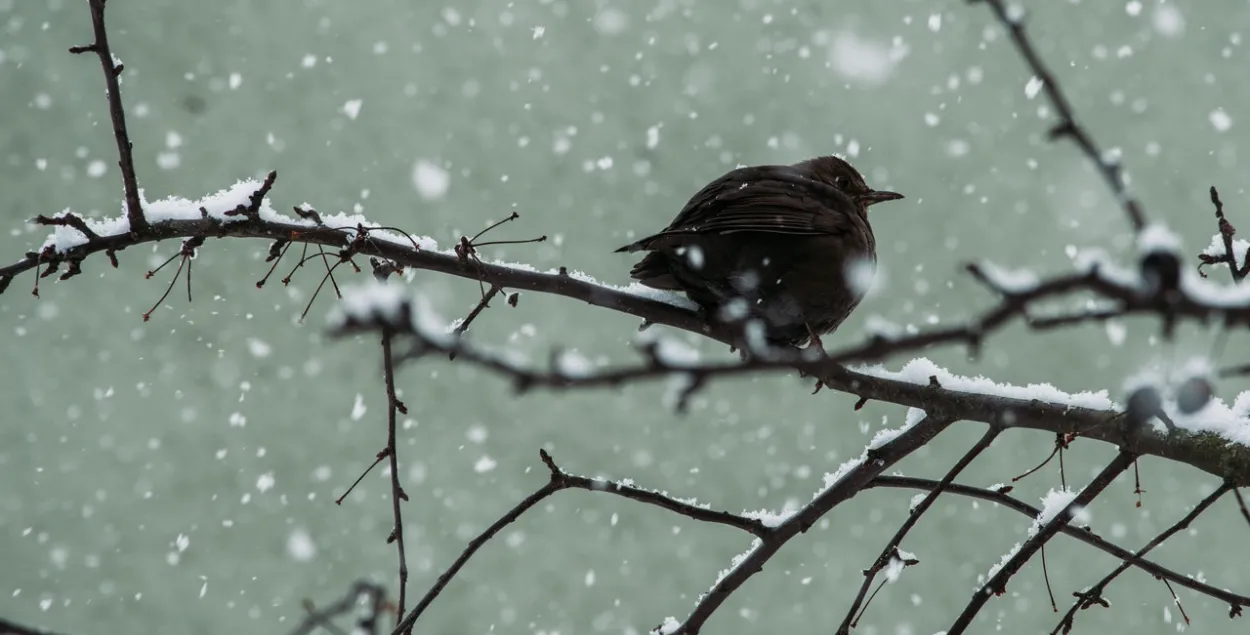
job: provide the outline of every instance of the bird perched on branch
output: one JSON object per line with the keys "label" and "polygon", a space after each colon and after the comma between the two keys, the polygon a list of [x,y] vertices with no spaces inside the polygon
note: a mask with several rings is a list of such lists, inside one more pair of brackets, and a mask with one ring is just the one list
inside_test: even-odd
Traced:
{"label": "bird perched on branch", "polygon": [[617,252],[649,252],[631,269],[631,277],[652,288],[682,291],[701,307],[707,319],[731,323],[753,318],[763,325],[763,343],[772,346],[797,346],[807,342],[820,346],[820,335],[834,331],[860,302],[872,281],[876,264],[875,241],[867,215],[870,205],[903,198],[899,193],[873,190],[854,167],[838,157],[822,156],[787,166],[770,165],[735,169],[710,183],[692,197],[668,227],[661,232],[620,248]]}

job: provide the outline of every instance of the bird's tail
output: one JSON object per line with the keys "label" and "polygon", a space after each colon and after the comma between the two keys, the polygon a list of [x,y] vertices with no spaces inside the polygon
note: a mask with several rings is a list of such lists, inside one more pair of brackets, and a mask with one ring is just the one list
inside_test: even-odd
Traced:
{"label": "bird's tail", "polygon": [[665,254],[658,252],[652,252],[645,255],[630,271],[631,277],[646,286],[658,289],[677,290],[683,290],[684,288],[675,276],[670,266],[670,260]]}
{"label": "bird's tail", "polygon": [[629,253],[648,250],[656,236],[649,236],[645,238],[616,249],[614,253]]}
{"label": "bird's tail", "polygon": [[666,229],[665,231],[646,237],[617,249],[616,253],[634,252],[650,250],[656,250],[681,247],[689,242],[694,237],[701,233],[694,229]]}

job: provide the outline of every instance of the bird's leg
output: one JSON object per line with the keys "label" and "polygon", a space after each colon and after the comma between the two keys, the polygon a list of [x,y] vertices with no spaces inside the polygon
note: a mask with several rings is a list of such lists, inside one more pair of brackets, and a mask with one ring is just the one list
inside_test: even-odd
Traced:
{"label": "bird's leg", "polygon": [[808,350],[814,347],[818,349],[822,358],[827,356],[823,344],[823,342],[819,335],[814,332],[809,325],[807,324],[810,336],[809,343],[804,348],[804,350]]}
{"label": "bird's leg", "polygon": [[[810,336],[809,343],[802,349],[804,353],[814,347],[819,351],[819,358],[823,360],[828,358],[827,354],[823,346],[823,342],[820,337],[811,326],[810,323],[804,322]],[[818,393],[824,385],[823,380],[818,377],[812,395]],[[800,371],[801,376],[807,374]]]}
{"label": "bird's leg", "polygon": [[826,359],[827,355],[820,336],[812,327],[810,323],[804,321],[804,325],[809,333],[809,343],[801,349],[805,351],[810,350],[814,348],[818,350],[820,359]]}

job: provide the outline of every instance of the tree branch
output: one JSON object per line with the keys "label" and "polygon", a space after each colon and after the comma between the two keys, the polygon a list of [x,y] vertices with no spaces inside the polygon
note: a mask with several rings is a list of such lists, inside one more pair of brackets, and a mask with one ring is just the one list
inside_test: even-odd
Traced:
{"label": "tree branch", "polygon": [[757,518],[725,512],[717,512],[696,504],[671,497],[661,493],[636,487],[628,482],[589,478],[568,473],[558,466],[548,452],[540,449],[540,458],[549,470],[549,481],[541,488],[523,500],[470,542],[448,570],[441,575],[433,586],[407,616],[397,626],[391,635],[399,635],[412,629],[415,622],[477,550],[501,530],[539,502],[563,489],[579,489],[610,494],[665,509],[698,521],[734,527],[757,536],[768,535],[773,529]]}
{"label": "tree branch", "polygon": [[860,609],[861,604],[877,574],[888,566],[906,536],[923,515],[930,508],[937,498],[972,461],[991,445],[1001,431],[998,426],[991,426],[971,449],[967,451],[948,471],[946,475],[929,492],[920,503],[910,510],[909,515],[880,553],[869,569],[864,570],[864,580],[843,621],[837,631],[838,635],[846,635],[856,624],[862,616]]}
{"label": "tree branch", "polygon": [[663,627],[664,635],[695,635],[726,599],[751,577],[791,539],[804,532],[837,505],[849,499],[862,490],[867,483],[906,456],[931,440],[952,423],[950,419],[934,416],[926,416],[884,443],[871,445],[860,458],[843,465],[835,475],[826,477],[827,487],[810,502],[762,539],[757,539],[751,550],[737,560],[735,565],[714,584],[710,591],[700,597],[694,609],[684,621],[674,628],[669,624]]}
{"label": "tree branch", "polygon": [[1134,231],[1139,232],[1146,227],[1145,216],[1138,201],[1127,191],[1118,159],[1106,154],[1099,149],[1092,137],[1077,121],[1072,107],[1056,79],[1037,53],[1025,30],[1023,15],[1009,15],[1009,11],[1002,0],[969,0],[973,2],[983,1],[989,5],[997,19],[1007,31],[1011,40],[1035,77],[1042,81],[1042,87],[1055,110],[1059,121],[1048,133],[1050,140],[1066,137],[1073,141],[1102,176],[1117,202],[1121,205],[1129,219]]}
{"label": "tree branch", "polygon": [[328,606],[318,609],[309,600],[305,600],[304,605],[306,616],[296,628],[291,631],[289,635],[308,635],[321,628],[335,632],[343,632],[333,626],[333,619],[356,611],[358,602],[362,596],[368,600],[368,610],[358,616],[356,624],[357,629],[351,632],[372,635],[377,632],[378,623],[382,615],[386,612],[385,591],[384,587],[362,579],[353,584],[345,595]]}
{"label": "tree branch", "polygon": [[[1052,635],[1062,632],[1067,633],[1071,630],[1076,611],[1089,608],[1095,605],[1110,606],[1101,596],[1106,587],[1117,577],[1131,566],[1131,562],[1125,561],[1091,588],[1073,594],[1077,599],[1052,632]],[[1137,558],[1141,558],[1174,534],[1185,528],[1202,513],[1222,496],[1234,488],[1225,481],[1213,492],[1196,505],[1187,515],[1150,541],[1134,554]],[[1243,604],[1231,603],[1235,609]]]}
{"label": "tree branch", "polygon": [[147,225],[140,199],[132,151],[133,145],[128,134],[118,79],[124,67],[115,58],[111,50],[105,25],[105,0],[88,0],[93,25],[94,41],[91,45],[72,47],[69,52],[77,54],[91,52],[97,56],[101,64],[106,85],[106,92],[113,133],[117,147],[126,205],[126,215],[132,232],[145,230]]}
{"label": "tree branch", "polygon": [[[655,344],[644,344],[642,363],[602,369],[568,368],[558,355],[549,370],[518,365],[500,355],[482,350],[443,332],[441,319],[431,313],[422,298],[369,297],[370,289],[355,289],[353,300],[345,302],[333,332],[341,334],[387,327],[408,334],[414,341],[407,357],[455,352],[458,360],[473,364],[512,380],[519,390],[612,387],[635,381],[677,377],[692,391],[713,379],[757,372],[798,370],[819,377],[826,387],[867,399],[914,407],[954,419],[977,421],[1009,428],[1028,428],[1104,441],[1137,454],[1149,454],[1184,463],[1237,483],[1250,484],[1250,447],[1211,432],[1190,432],[1179,428],[1162,435],[1148,425],[1134,425],[1117,410],[1080,407],[1085,401],[1070,398],[1067,403],[1050,403],[1034,397],[1022,398],[950,388],[951,384],[968,386],[974,383],[930,365],[920,365],[924,372],[892,373],[879,369],[849,370],[836,362],[855,355],[833,351],[827,360],[801,352],[780,352],[740,362],[690,362],[662,353]],[[608,298],[645,313],[646,306],[618,291],[605,290],[599,294],[586,294],[602,307]],[[930,377],[941,380],[933,387]]]}
{"label": "tree branch", "polygon": [[1087,506],[1112,483],[1117,476],[1129,468],[1137,458],[1131,452],[1121,451],[1083,490],[1052,518],[1044,519],[1039,515],[1029,538],[1009,556],[974,594],[966,607],[947,631],[947,635],[961,635],[971,624],[976,615],[992,595],[1000,595],[1005,592],[1006,584],[1043,545],[1059,532],[1060,528],[1068,523],[1079,510]]}
{"label": "tree branch", "polygon": [[406,559],[401,502],[409,500],[400,483],[400,475],[398,462],[397,425],[397,416],[399,412],[407,413],[407,407],[397,398],[394,381],[395,367],[392,351],[392,333],[384,332],[381,339],[386,393],[388,405],[387,414],[387,451],[389,455],[391,490],[394,524],[388,542],[396,542],[398,561],[399,585],[397,615],[403,616],[404,612],[408,571]]}
{"label": "tree branch", "polygon": [[39,628],[25,626],[0,618],[0,635],[57,635],[53,632]]}
{"label": "tree branch", "polygon": [[[1250,607],[1250,596],[1243,596],[1196,580],[1194,576],[1180,573],[1157,564],[1102,538],[1088,529],[1065,524],[1058,530],[1064,534],[1132,565],[1152,576],[1169,581],[1232,605]],[[952,483],[946,487],[946,493],[974,498],[993,503],[1035,519],[1041,514],[1041,510],[1008,495],[1009,487],[999,491]],[[890,488],[916,489],[930,491],[937,487],[939,481],[914,477],[894,476],[879,476],[867,484],[865,489],[881,487]]]}

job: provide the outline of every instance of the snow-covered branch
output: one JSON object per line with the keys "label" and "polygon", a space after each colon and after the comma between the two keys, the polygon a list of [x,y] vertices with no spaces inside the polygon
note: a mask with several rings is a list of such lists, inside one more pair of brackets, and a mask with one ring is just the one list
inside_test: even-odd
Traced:
{"label": "snow-covered branch", "polygon": [[831,352],[827,359],[801,351],[781,351],[740,361],[701,361],[681,352],[686,346],[659,338],[643,338],[637,347],[643,357],[639,363],[599,369],[577,354],[556,353],[547,367],[529,365],[503,352],[489,351],[450,334],[449,323],[435,312],[423,296],[398,285],[371,284],[349,290],[332,320],[332,331],[341,334],[382,329],[409,336],[408,359],[454,353],[461,362],[477,365],[509,379],[518,390],[544,389],[563,390],[619,386],[631,382],[666,379],[673,388],[673,403],[679,407],[696,391],[715,379],[753,373],[798,371],[818,378],[824,386],[868,400],[878,400],[921,409],[960,420],[978,421],[1007,427],[1036,429],[1108,442],[1135,453],[1155,455],[1184,463],[1237,483],[1250,483],[1250,422],[1241,414],[1250,402],[1250,394],[1243,394],[1232,408],[1215,398],[1186,413],[1174,398],[1160,401],[1158,410],[1176,429],[1150,425],[1152,411],[1143,418],[1124,416],[1125,408],[1108,397],[1105,391],[1069,394],[1046,384],[1012,386],[990,380],[956,375],[924,359],[913,359],[896,372],[880,366],[844,367],[839,360],[855,357],[855,353]]}

